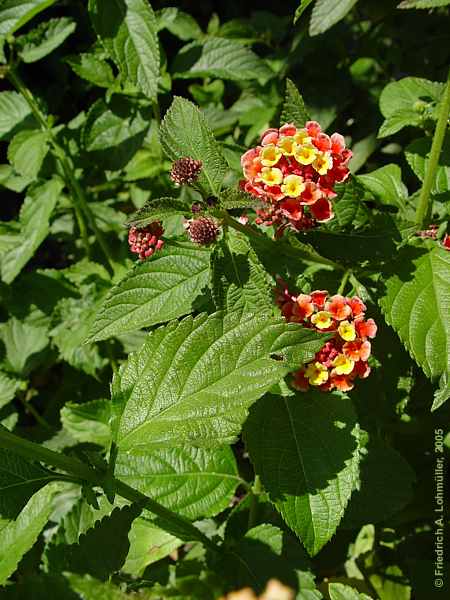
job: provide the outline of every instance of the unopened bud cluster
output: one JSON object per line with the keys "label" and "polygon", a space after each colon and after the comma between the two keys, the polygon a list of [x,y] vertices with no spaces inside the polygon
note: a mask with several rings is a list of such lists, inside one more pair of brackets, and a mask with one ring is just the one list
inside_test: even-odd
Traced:
{"label": "unopened bud cluster", "polygon": [[155,251],[159,250],[164,246],[164,241],[160,239],[164,232],[164,230],[160,222],[154,222],[142,228],[131,227],[128,236],[128,241],[131,252],[138,254],[140,259],[143,260],[153,255]]}
{"label": "unopened bud cluster", "polygon": [[175,161],[172,166],[170,174],[172,181],[178,185],[188,185],[193,183],[197,180],[202,168],[202,161],[188,157],[184,157]]}
{"label": "unopened bud cluster", "polygon": [[333,337],[328,341],[309,363],[294,373],[293,387],[302,391],[307,391],[311,385],[323,391],[335,390],[348,391],[352,389],[356,378],[367,378],[371,372],[367,361],[371,353],[371,344],[369,340],[375,337],[377,330],[376,322],[371,318],[365,319],[366,306],[358,296],[346,297],[339,294],[331,296],[324,290],[315,291],[308,294],[293,295],[281,281],[277,293],[277,303],[280,307],[283,315],[289,322],[296,322],[320,332],[332,333]]}
{"label": "unopened bud cluster", "polygon": [[201,245],[206,245],[216,241],[220,231],[216,222],[213,218],[204,216],[186,221],[185,227],[192,242]]}

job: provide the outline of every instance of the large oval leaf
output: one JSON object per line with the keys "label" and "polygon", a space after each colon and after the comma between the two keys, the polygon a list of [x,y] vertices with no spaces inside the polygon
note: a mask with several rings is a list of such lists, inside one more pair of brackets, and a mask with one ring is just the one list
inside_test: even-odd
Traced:
{"label": "large oval leaf", "polygon": [[358,426],[355,413],[350,400],[317,392],[286,397],[267,396],[255,405],[251,412],[244,431],[244,436],[251,459],[272,501],[287,523],[300,538],[310,554],[314,556],[333,535],[342,518],[349,499],[358,482],[359,471],[358,467],[359,453]]}
{"label": "large oval leaf", "polygon": [[432,379],[441,378],[441,389],[436,394],[433,409],[438,408],[449,396],[450,391],[447,382],[450,371],[450,324],[448,316],[450,312],[450,254],[433,242],[431,251],[426,252],[413,247],[407,247],[403,249],[393,267],[396,271],[386,280],[386,292],[380,303],[387,321],[395,330],[415,360],[422,368],[425,374]]}
{"label": "large oval leaf", "polygon": [[111,289],[93,325],[90,341],[100,340],[132,330],[164,322],[184,315],[193,310],[193,304],[207,284],[209,279],[210,252],[207,248],[195,246],[187,242],[166,242],[165,247],[151,258],[138,265],[117,285]]}
{"label": "large oval leaf", "polygon": [[143,450],[170,446],[175,447],[187,443],[198,446],[217,446],[234,442],[246,417],[248,407],[293,368],[293,360],[297,365],[311,359],[324,342],[323,336],[293,323],[289,324],[279,318],[246,316],[236,312],[228,315],[216,313],[208,317],[204,313],[195,318],[189,317],[153,331],[139,351],[131,355],[113,379],[112,394],[116,417],[113,430],[120,451]]}

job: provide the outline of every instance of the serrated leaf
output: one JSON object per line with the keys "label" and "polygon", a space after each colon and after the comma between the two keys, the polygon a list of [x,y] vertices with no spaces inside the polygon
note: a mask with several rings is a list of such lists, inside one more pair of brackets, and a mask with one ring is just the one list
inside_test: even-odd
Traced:
{"label": "serrated leaf", "polygon": [[314,36],[323,33],[344,18],[357,2],[359,0],[316,0],[312,11],[309,28],[309,35]]}
{"label": "serrated leaf", "polygon": [[363,593],[359,593],[358,591],[351,587],[340,583],[330,583],[328,587],[328,591],[330,596],[330,600],[372,600],[372,598]]}
{"label": "serrated leaf", "polygon": [[385,137],[393,134],[399,131],[406,126],[420,126],[423,120],[424,110],[427,107],[427,116],[433,117],[433,108],[440,99],[444,88],[444,84],[427,80],[422,78],[412,77],[407,77],[397,81],[389,83],[383,90],[380,96],[380,109],[385,119],[380,129],[378,137]]}
{"label": "serrated leaf", "polygon": [[112,574],[118,571],[124,563],[129,549],[128,533],[134,520],[140,513],[140,509],[134,506],[126,506],[122,508],[115,508],[111,514],[96,522],[94,526],[85,533],[80,536],[78,543],[53,545],[48,549],[47,556],[50,571],[68,571],[74,573],[95,575],[99,579],[104,581]]}
{"label": "serrated leaf", "polygon": [[53,495],[56,490],[55,484],[49,484],[33,495],[19,515],[16,520],[8,522],[5,526],[0,527],[0,585],[3,585],[16,569],[18,564],[22,557],[33,545],[47,522],[52,510],[51,500]]}
{"label": "serrated leaf", "polygon": [[446,6],[450,4],[450,0],[403,0],[396,8],[403,9],[409,9],[413,8],[418,9],[425,9]]}
{"label": "serrated leaf", "polygon": [[61,421],[64,428],[67,431],[80,443],[94,443],[106,447],[110,446],[111,436],[109,424],[111,413],[111,402],[108,400],[100,399],[81,404],[77,404],[69,402],[61,409]]}
{"label": "serrated leaf", "polygon": [[[405,150],[405,156],[411,168],[422,183],[429,168],[430,161],[429,156],[432,140],[431,138],[420,138],[409,144]],[[444,193],[450,190],[450,136],[448,133],[445,137],[438,163],[436,174],[431,193],[436,194]]]}
{"label": "serrated leaf", "polygon": [[118,170],[125,167],[141,146],[150,126],[151,121],[149,107],[139,107],[135,102],[119,96],[114,96],[109,104],[100,99],[93,104],[89,111],[83,130],[83,143],[87,152],[107,169]]}
{"label": "serrated leaf", "polygon": [[292,80],[286,78],[286,91],[280,121],[282,123],[293,123],[296,127],[300,128],[304,127],[305,123],[311,119],[305,105],[303,98]]}
{"label": "serrated leaf", "polygon": [[127,222],[127,226],[134,226],[140,228],[145,226],[154,221],[164,220],[164,218],[176,215],[185,215],[191,212],[190,206],[186,203],[178,199],[170,197],[163,197],[158,199],[149,201],[133,215]]}
{"label": "serrated leaf", "polygon": [[223,156],[220,146],[216,141],[202,113],[192,102],[180,97],[175,97],[163,120],[160,131],[161,143],[166,154],[172,161],[184,157],[189,157],[202,161],[202,170],[198,180],[200,185],[208,187],[215,196],[219,195],[227,168],[227,164]]}
{"label": "serrated leaf", "polygon": [[364,191],[360,185],[352,178],[349,182],[345,184],[339,194],[339,199],[334,204],[334,210],[339,227],[346,227],[350,225],[356,230],[366,224],[370,217],[369,212],[362,200],[364,195]]}
{"label": "serrated leaf", "polygon": [[348,502],[358,483],[359,441],[356,417],[350,400],[344,398],[324,396],[318,391],[306,394],[284,397],[266,396],[253,407],[244,430],[244,437],[250,457],[270,498],[289,526],[299,537],[310,555],[315,555],[331,539],[344,514]]}
{"label": "serrated leaf", "polygon": [[32,180],[36,178],[38,175],[49,149],[48,132],[42,131],[25,130],[14,136],[9,145],[8,150],[8,159],[14,168],[16,172]]}
{"label": "serrated leaf", "polygon": [[24,25],[35,16],[42,11],[56,2],[56,0],[4,0],[0,8],[0,35],[7,35],[13,33],[18,29]]}
{"label": "serrated leaf", "polygon": [[8,377],[6,373],[0,371],[0,409],[11,401],[15,396],[16,391],[20,388],[21,382],[12,378]]}
{"label": "serrated leaf", "polygon": [[5,91],[0,93],[0,139],[10,139],[21,127],[30,123],[32,124],[34,120],[31,116],[31,110],[27,102],[21,95],[16,92],[10,91]]}
{"label": "serrated leaf", "polygon": [[402,174],[399,166],[394,164],[389,164],[375,170],[367,174],[357,176],[356,179],[367,189],[383,204],[395,206],[401,210],[405,210],[408,191],[401,178]]}
{"label": "serrated leaf", "polygon": [[149,326],[179,317],[192,311],[193,305],[209,281],[209,270],[210,252],[208,248],[196,246],[188,242],[166,242],[164,248],[149,259],[139,264],[118,284],[110,290],[92,328],[90,341],[104,339],[124,332]]}
{"label": "serrated leaf", "polygon": [[238,474],[233,453],[229,447],[207,449],[185,446],[180,448],[167,448],[144,450],[138,454],[120,453],[116,463],[115,476],[134,488],[153,498],[166,507],[193,520],[203,517],[212,517],[224,510],[230,503],[236,488],[242,481]]}
{"label": "serrated leaf", "polygon": [[100,87],[108,88],[114,85],[115,79],[111,66],[106,61],[94,54],[86,53],[82,53],[77,55],[67,57],[64,59],[78,76]]}
{"label": "serrated leaf", "polygon": [[[435,379],[450,371],[450,327],[448,316],[450,309],[450,254],[436,245],[427,253],[412,247],[405,247],[398,255],[395,265],[396,272],[385,280],[386,292],[380,300],[380,305],[387,321],[394,329],[413,357],[429,378]],[[433,409],[438,408],[447,398],[442,394],[433,405]]]}
{"label": "serrated leaf", "polygon": [[273,314],[273,295],[267,280],[267,274],[250,244],[244,236],[229,232],[228,237],[228,243],[223,242],[216,247],[211,259],[212,293],[217,310],[224,309],[228,311],[237,310],[250,314],[260,314],[264,313]]}
{"label": "serrated leaf", "polygon": [[34,463],[26,460],[11,451],[0,448],[0,517],[10,519],[15,519],[36,492],[49,483],[56,480],[57,476],[37,463]]}
{"label": "serrated leaf", "polygon": [[210,77],[239,81],[252,80],[256,79],[266,81],[275,75],[271,68],[257,55],[247,47],[235,40],[217,37],[208,37],[201,43],[193,42],[182,49],[174,60],[173,69],[175,78],[187,78]]}
{"label": "serrated leaf", "polygon": [[354,492],[345,513],[341,526],[351,528],[359,528],[368,522],[375,523],[384,521],[404,508],[412,498],[415,475],[412,469],[402,456],[393,448],[377,440],[371,441],[362,453],[360,466],[361,476],[361,482],[360,489]]}
{"label": "serrated leaf", "polygon": [[186,443],[206,447],[214,447],[234,441],[247,414],[248,407],[291,369],[293,363],[301,364],[311,358],[326,340],[311,331],[283,320],[261,316],[242,318],[238,312],[227,315],[216,313],[208,317],[204,313],[195,318],[189,317],[152,331],[140,351],[131,355],[113,380],[112,395],[117,418],[114,424],[114,437],[121,452],[171,446],[180,446]]}
{"label": "serrated leaf", "polygon": [[49,232],[49,219],[55,207],[64,184],[58,179],[53,179],[30,189],[21,208],[19,219],[21,230],[13,247],[1,255],[1,268],[2,280],[6,283],[11,283],[30,259]]}
{"label": "serrated leaf", "polygon": [[252,208],[259,203],[257,199],[246,192],[241,190],[230,188],[226,188],[220,195],[219,199],[221,207],[227,210],[230,210],[242,208]]}
{"label": "serrated leaf", "polygon": [[6,349],[6,359],[8,367],[14,372],[25,377],[32,369],[35,365],[35,360],[38,354],[45,349],[49,342],[47,328],[45,327],[36,327],[13,317],[6,322],[2,324],[0,330],[0,337]]}
{"label": "serrated leaf", "polygon": [[93,24],[97,34],[119,68],[122,80],[126,84],[134,85],[146,96],[152,101],[156,99],[158,88],[160,61],[158,40],[156,31],[156,20],[151,5],[144,0],[89,0],[89,10]]}
{"label": "serrated leaf", "polygon": [[76,29],[76,23],[71,19],[66,17],[52,19],[40,24],[26,35],[18,37],[16,41],[20,49],[19,54],[20,58],[26,63],[32,63],[37,61],[46,56],[63,43]]}

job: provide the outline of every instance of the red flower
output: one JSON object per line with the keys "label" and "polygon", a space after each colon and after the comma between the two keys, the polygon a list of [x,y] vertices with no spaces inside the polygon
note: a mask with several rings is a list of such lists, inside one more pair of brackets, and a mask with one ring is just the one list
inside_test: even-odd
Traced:
{"label": "red flower", "polygon": [[367,337],[372,338],[376,337],[377,330],[377,326],[374,320],[371,318],[366,321],[362,318],[358,318],[355,322],[355,326],[358,334],[362,339],[366,339]]}
{"label": "red flower", "polygon": [[311,293],[311,298],[314,303],[319,309],[323,309],[325,304],[325,301],[328,295],[328,291],[324,290],[318,290]]}
{"label": "red flower", "polygon": [[331,313],[334,318],[340,321],[346,319],[350,316],[352,311],[350,307],[346,302],[346,298],[340,295],[335,295],[330,298],[330,301],[325,304],[325,310]]}

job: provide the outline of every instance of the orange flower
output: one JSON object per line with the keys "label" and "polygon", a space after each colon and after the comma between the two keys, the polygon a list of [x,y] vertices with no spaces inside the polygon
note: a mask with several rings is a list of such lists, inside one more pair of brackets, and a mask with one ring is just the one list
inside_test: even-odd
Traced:
{"label": "orange flower", "polygon": [[311,296],[304,294],[300,294],[297,298],[293,310],[293,314],[297,316],[301,317],[302,320],[312,315],[314,311],[314,307]]}
{"label": "orange flower", "polygon": [[372,338],[376,337],[377,330],[377,326],[374,320],[371,318],[365,321],[364,318],[359,318],[355,320],[356,330],[358,334],[362,339],[366,339],[367,337]]}
{"label": "orange flower", "polygon": [[335,295],[330,298],[330,301],[325,304],[325,310],[331,313],[334,318],[340,321],[346,319],[350,316],[352,311],[350,307],[347,303],[345,298],[341,295]]}

